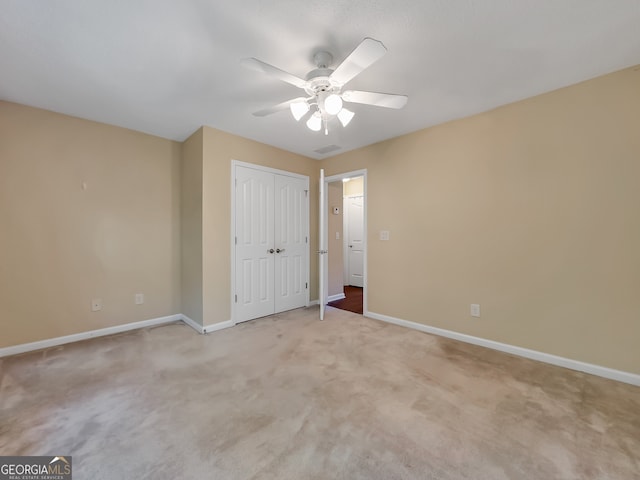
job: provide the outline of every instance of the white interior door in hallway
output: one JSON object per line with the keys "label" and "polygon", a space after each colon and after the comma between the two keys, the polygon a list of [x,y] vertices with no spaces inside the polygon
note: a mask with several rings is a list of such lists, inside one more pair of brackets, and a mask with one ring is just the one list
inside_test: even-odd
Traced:
{"label": "white interior door in hallway", "polygon": [[236,323],[308,305],[308,177],[277,173],[273,170],[235,164],[235,270],[234,319]]}
{"label": "white interior door in hallway", "polygon": [[347,253],[347,271],[348,273],[347,284],[352,286],[363,287],[364,263],[364,196],[350,196],[345,199],[345,214]]}

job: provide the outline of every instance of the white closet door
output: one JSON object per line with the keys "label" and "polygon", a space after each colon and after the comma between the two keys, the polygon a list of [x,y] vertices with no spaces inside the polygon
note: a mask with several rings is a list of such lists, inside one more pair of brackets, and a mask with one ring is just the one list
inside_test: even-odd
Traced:
{"label": "white closet door", "polygon": [[300,307],[306,305],[307,291],[307,235],[307,182],[302,179],[280,175],[275,175],[275,239],[274,244],[276,249],[275,258],[275,313]]}
{"label": "white closet door", "polygon": [[308,298],[308,180],[267,171],[238,165],[235,169],[235,305],[234,320],[240,322],[269,315],[274,313],[306,306]]}
{"label": "white closet door", "polygon": [[236,250],[236,318],[238,322],[269,315],[274,313],[274,198],[274,181],[273,174],[254,169],[237,166],[236,171],[236,235],[237,239]]}

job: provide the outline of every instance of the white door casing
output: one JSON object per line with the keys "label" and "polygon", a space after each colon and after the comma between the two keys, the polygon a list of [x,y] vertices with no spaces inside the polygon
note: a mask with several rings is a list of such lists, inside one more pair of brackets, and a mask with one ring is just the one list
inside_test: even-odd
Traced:
{"label": "white door casing", "polygon": [[363,196],[347,197],[347,231],[348,253],[347,262],[348,260],[348,284],[354,286],[363,287],[364,263],[364,200]]}
{"label": "white door casing", "polygon": [[319,247],[318,255],[319,259],[319,294],[320,316],[320,320],[324,320],[325,309],[327,301],[328,266],[327,257],[327,241],[325,232],[326,228],[327,204],[325,185],[324,169],[320,169],[319,188],[319,239],[318,243]]}
{"label": "white door casing", "polygon": [[233,182],[235,190],[232,215],[235,232],[232,245],[234,257],[232,272],[235,287],[232,302],[233,318],[236,323],[307,305],[308,295],[308,178],[288,175],[284,172],[234,162]]}
{"label": "white door casing", "polygon": [[[349,178],[363,177],[363,187],[362,191],[363,201],[363,212],[364,216],[363,225],[363,269],[363,312],[366,316],[368,312],[368,296],[367,273],[367,199],[367,169],[358,170],[345,172],[325,177],[324,182],[326,188],[331,182],[340,181]],[[342,261],[346,265],[348,256],[346,250]],[[346,238],[347,227],[345,223],[343,238]],[[343,210],[345,218],[347,215],[347,210],[345,207]],[[349,281],[345,272],[345,285]],[[327,220],[325,217],[325,227],[327,227]],[[348,248],[345,244],[345,250]],[[329,208],[327,203],[326,208]]]}

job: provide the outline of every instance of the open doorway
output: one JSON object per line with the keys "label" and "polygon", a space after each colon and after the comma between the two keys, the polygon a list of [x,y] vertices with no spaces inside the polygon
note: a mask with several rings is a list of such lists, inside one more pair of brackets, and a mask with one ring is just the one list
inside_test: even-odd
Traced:
{"label": "open doorway", "polygon": [[327,298],[329,306],[361,314],[366,310],[366,216],[365,211],[366,171],[358,171],[326,178],[326,186],[328,209],[326,223],[328,259],[327,282]]}

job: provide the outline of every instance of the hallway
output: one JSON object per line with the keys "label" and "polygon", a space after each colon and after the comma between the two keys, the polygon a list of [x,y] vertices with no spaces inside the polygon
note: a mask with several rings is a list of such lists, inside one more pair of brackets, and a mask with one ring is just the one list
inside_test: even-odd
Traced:
{"label": "hallway", "polygon": [[328,303],[329,306],[343,310],[349,311],[354,313],[363,314],[363,287],[344,286],[344,287],[345,298]]}

